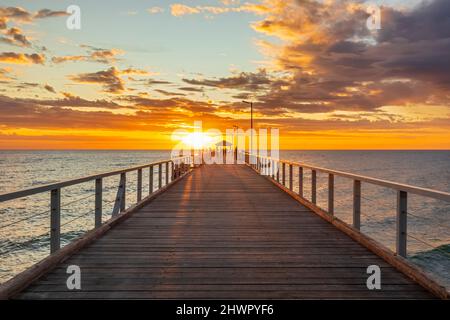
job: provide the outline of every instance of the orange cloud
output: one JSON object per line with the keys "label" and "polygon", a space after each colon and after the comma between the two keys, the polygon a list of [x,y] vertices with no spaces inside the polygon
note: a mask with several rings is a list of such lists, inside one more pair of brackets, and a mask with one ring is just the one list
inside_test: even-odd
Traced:
{"label": "orange cloud", "polygon": [[231,2],[225,2],[224,5],[226,6],[195,6],[195,7],[182,4],[175,4],[171,5],[171,14],[176,17],[180,17],[185,15],[200,14],[200,13],[217,15],[222,14],[234,12],[249,12],[257,14],[261,14],[266,13],[268,9],[265,5],[257,4],[247,3],[243,5],[235,7],[229,7],[229,5],[234,4]]}
{"label": "orange cloud", "polygon": [[2,52],[4,53],[0,53],[0,62],[4,63],[17,64],[44,64],[46,59],[45,55],[41,54],[34,53],[32,54],[28,54],[9,52]]}

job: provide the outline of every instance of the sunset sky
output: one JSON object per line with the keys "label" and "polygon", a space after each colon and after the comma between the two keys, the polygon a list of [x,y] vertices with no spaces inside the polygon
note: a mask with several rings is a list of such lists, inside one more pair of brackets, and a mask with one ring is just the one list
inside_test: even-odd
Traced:
{"label": "sunset sky", "polygon": [[[41,1],[3,1],[0,10],[0,149],[170,149],[174,143],[172,132],[178,129],[192,130],[195,121],[203,120],[203,129],[216,128],[224,131],[236,125],[246,130],[250,126],[248,105],[242,103],[243,99],[255,101],[255,128],[279,128],[283,149],[450,149],[450,0],[413,1],[397,0],[370,1],[381,6],[381,30],[369,30],[365,24],[368,18],[366,1],[352,0],[215,0]],[[67,7],[75,4],[81,8],[81,30],[70,30],[66,27]]]}

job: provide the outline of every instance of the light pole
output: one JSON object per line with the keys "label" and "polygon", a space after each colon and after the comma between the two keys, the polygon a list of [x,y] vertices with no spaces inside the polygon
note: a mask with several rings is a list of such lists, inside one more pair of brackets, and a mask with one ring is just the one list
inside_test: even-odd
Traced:
{"label": "light pole", "polygon": [[249,102],[244,100],[243,102],[242,100],[243,103],[248,104],[250,105],[251,111],[251,135],[250,146],[250,150],[252,150],[253,146],[253,102]]}

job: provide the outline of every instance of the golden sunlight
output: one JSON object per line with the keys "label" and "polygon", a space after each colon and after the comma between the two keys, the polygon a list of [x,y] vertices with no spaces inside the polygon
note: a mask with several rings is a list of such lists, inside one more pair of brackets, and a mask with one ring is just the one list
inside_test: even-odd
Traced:
{"label": "golden sunlight", "polygon": [[205,133],[199,132],[193,132],[195,133],[190,133],[187,135],[181,138],[182,143],[188,147],[192,148],[199,149],[209,146],[213,141],[212,137]]}

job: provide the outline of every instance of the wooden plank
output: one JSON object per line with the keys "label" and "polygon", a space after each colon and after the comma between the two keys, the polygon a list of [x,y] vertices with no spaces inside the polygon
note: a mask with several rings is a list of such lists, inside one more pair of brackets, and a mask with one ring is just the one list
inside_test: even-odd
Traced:
{"label": "wooden plank", "polygon": [[[117,224],[100,238],[75,254],[27,288],[16,298],[27,299],[53,298],[58,299],[177,299],[228,298],[367,299],[426,299],[434,297],[382,259],[316,215],[245,165],[209,165],[199,167],[190,175],[133,214],[132,218]],[[82,274],[82,291],[68,291],[65,286],[67,265],[79,264]],[[366,288],[367,267],[372,264],[380,265],[382,272],[382,290],[371,291]]]}

